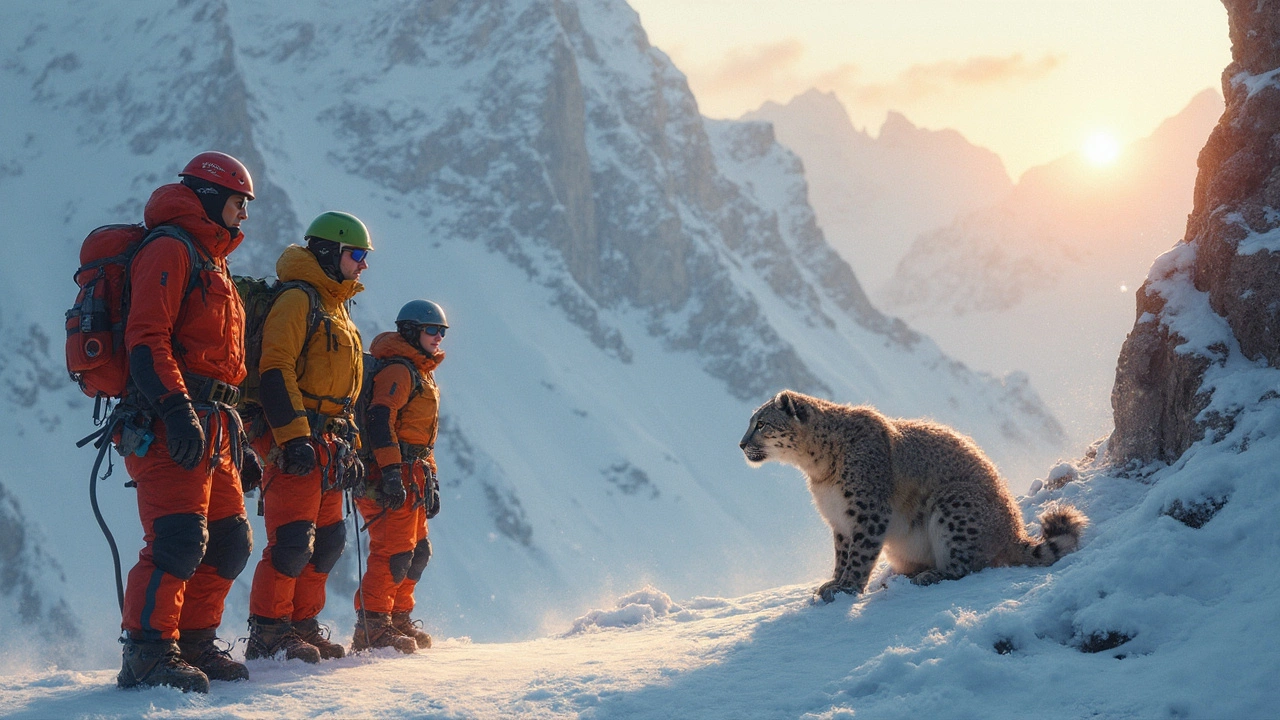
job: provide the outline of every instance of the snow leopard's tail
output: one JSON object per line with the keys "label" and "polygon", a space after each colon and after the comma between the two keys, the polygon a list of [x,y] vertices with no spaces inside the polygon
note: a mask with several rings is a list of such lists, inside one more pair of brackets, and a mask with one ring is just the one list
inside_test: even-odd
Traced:
{"label": "snow leopard's tail", "polygon": [[1037,566],[1051,565],[1063,556],[1078,549],[1082,533],[1088,525],[1088,518],[1073,506],[1054,503],[1039,517],[1042,529],[1042,538],[1030,540],[1023,545],[1024,557],[1023,564]]}

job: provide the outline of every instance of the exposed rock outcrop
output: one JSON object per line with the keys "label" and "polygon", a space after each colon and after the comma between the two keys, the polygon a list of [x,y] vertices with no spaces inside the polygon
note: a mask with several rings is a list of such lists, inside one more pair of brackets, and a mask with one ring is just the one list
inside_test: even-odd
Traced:
{"label": "exposed rock outcrop", "polygon": [[1120,354],[1112,397],[1115,428],[1107,456],[1116,463],[1174,461],[1195,441],[1231,424],[1231,408],[1210,409],[1214,386],[1206,376],[1237,358],[1274,367],[1280,360],[1280,0],[1223,0],[1228,12],[1233,59],[1222,75],[1226,111],[1200,155],[1194,202],[1184,240],[1158,260],[1137,295],[1137,320]]}

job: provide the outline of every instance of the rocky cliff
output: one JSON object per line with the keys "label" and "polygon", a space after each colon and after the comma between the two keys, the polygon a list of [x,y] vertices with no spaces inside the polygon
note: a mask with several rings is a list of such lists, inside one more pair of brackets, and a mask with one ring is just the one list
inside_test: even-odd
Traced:
{"label": "rocky cliff", "polygon": [[[1173,462],[1195,441],[1227,431],[1241,408],[1234,403],[1214,403],[1214,394],[1225,370],[1276,366],[1280,358],[1280,2],[1275,0],[1223,0],[1228,12],[1233,61],[1222,74],[1226,111],[1200,155],[1194,203],[1183,240],[1157,261],[1137,295],[1137,320],[1120,353],[1112,396],[1115,430],[1108,446],[1108,457],[1119,463]],[[1276,392],[1263,382],[1254,393],[1260,400]]]}

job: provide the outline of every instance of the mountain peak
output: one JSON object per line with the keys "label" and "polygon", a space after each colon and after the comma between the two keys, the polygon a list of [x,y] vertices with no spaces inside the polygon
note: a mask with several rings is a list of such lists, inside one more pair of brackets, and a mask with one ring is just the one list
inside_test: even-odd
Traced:
{"label": "mountain peak", "polygon": [[892,140],[902,136],[918,132],[920,129],[909,120],[903,113],[893,110],[889,110],[883,123],[880,129],[879,137],[882,141],[887,140]]}
{"label": "mountain peak", "polygon": [[792,98],[783,105],[769,100],[755,110],[744,114],[741,120],[761,120],[793,127],[802,125],[811,133],[818,133],[828,137],[838,137],[857,142],[871,142],[869,134],[855,128],[844,106],[834,92],[812,88]]}

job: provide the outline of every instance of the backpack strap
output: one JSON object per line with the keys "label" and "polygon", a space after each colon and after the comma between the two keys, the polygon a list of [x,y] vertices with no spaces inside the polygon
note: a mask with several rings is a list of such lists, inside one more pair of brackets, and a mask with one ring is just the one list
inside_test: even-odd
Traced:
{"label": "backpack strap", "polygon": [[376,368],[374,375],[381,371],[391,364],[399,364],[407,368],[411,375],[413,382],[413,386],[410,392],[408,400],[412,400],[422,394],[425,389],[425,383],[422,375],[415,364],[408,358],[400,356],[393,356],[379,361],[379,367]]}
{"label": "backpack strap", "polygon": [[140,242],[135,254],[151,241],[160,237],[171,237],[183,243],[186,248],[191,264],[188,283],[183,298],[190,294],[200,282],[199,277],[201,272],[209,271],[226,274],[226,270],[200,251],[192,235],[178,225],[165,224],[154,227],[148,233]]}
{"label": "backpack strap", "polygon": [[161,237],[170,237],[179,241],[185,246],[191,263],[188,282],[182,297],[183,304],[199,283],[200,272],[207,271],[225,273],[224,269],[200,252],[191,234],[179,226],[170,224],[162,224],[150,229],[127,256],[118,256],[101,261],[96,264],[102,264],[106,262],[123,261],[125,269],[121,301],[121,320],[112,328],[116,343],[123,347],[125,326],[129,315],[132,290],[132,264],[138,253],[150,242]]}
{"label": "backpack strap", "polygon": [[[323,322],[326,326],[326,343],[331,342],[332,332],[332,317],[324,312],[318,290],[311,284],[301,280],[292,280],[282,283],[276,295],[277,299],[285,290],[296,288],[305,292],[309,300],[308,324],[303,343],[299,353],[297,363],[300,364],[305,356],[312,338]],[[344,407],[344,412],[349,414],[354,403],[354,399],[316,395],[308,392],[299,387],[300,394],[306,398],[319,401],[327,401]],[[326,350],[333,349],[331,345],[326,344]],[[313,431],[317,423],[312,420]],[[300,379],[302,373],[294,372]]]}
{"label": "backpack strap", "polygon": [[323,310],[318,290],[311,284],[301,280],[292,280],[281,283],[276,295],[276,299],[288,289],[300,289],[307,295],[309,302],[307,328],[299,355],[299,361],[305,355],[312,337],[319,328],[320,324],[324,322],[331,324],[331,318]]}

